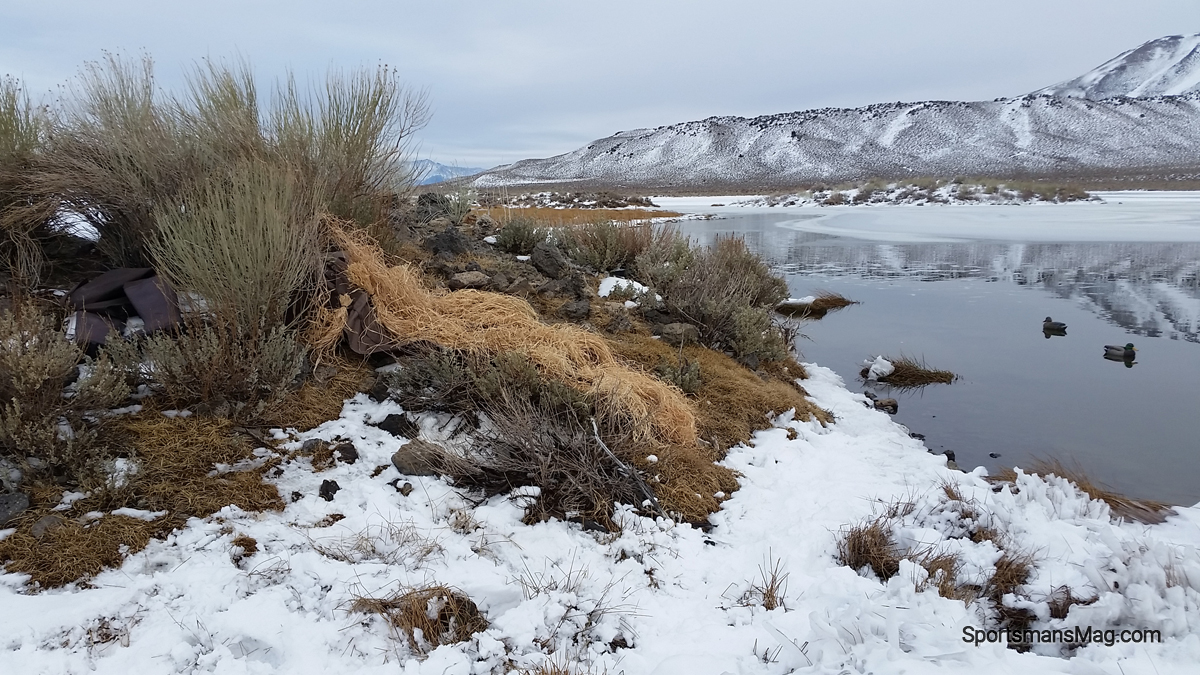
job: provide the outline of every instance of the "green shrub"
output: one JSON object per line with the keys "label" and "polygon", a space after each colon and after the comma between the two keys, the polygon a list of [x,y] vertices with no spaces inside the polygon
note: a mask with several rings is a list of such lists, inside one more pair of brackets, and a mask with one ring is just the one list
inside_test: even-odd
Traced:
{"label": "green shrub", "polygon": [[532,219],[518,217],[509,220],[497,234],[497,247],[504,252],[519,255],[529,255],[537,244],[547,239],[550,231],[546,228],[538,226]]}
{"label": "green shrub", "polygon": [[131,363],[121,361],[120,354],[102,351],[96,359],[86,357],[81,349],[56,328],[54,319],[31,305],[18,303],[13,309],[0,312],[0,453],[23,463],[31,456],[55,473],[77,482],[98,468],[103,452],[96,443],[99,430],[110,418],[96,412],[115,407],[127,400],[131,392],[127,378]]}
{"label": "green shrub", "polygon": [[178,336],[159,333],[144,340],[144,357],[150,365],[148,378],[172,405],[179,408],[203,405],[202,412],[243,422],[254,421],[286,396],[303,367],[305,352],[293,332],[281,327],[265,327],[256,331],[242,330],[227,324],[208,325],[193,320],[188,331]]}
{"label": "green shrub", "polygon": [[773,275],[764,261],[748,249],[741,238],[718,238],[709,248],[689,249],[685,241],[675,236],[652,246],[638,259],[637,272],[639,279],[660,294],[667,312],[697,327],[702,342],[715,349],[730,351],[748,363],[778,360],[787,356],[788,346],[781,331],[772,318],[774,307],[788,296],[785,280]]}
{"label": "green shrub", "polygon": [[653,236],[653,229],[648,225],[635,225],[619,223],[614,221],[600,221],[562,228],[557,232],[563,240],[567,254],[578,264],[601,273],[630,268],[638,256],[650,246]]}

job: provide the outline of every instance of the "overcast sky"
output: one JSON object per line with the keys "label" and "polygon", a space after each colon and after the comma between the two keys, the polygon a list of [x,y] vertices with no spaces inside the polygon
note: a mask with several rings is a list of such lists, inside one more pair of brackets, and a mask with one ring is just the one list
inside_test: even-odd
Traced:
{"label": "overcast sky", "polygon": [[329,67],[394,65],[413,87],[428,91],[433,118],[419,136],[421,156],[450,164],[488,167],[518,159],[558,155],[620,130],[662,125],[720,115],[751,116],[829,106],[850,107],[878,102],[936,99],[979,100],[1018,95],[1074,77],[1143,42],[1167,35],[1200,32],[1200,3],[1195,0],[919,0],[690,0],[515,1],[293,0],[266,3],[253,0],[0,0],[0,71],[22,78],[33,92],[48,91],[73,77],[82,62],[99,58],[104,50],[152,54],[163,87],[179,88],[185,67],[200,58],[245,55],[266,82],[290,67],[303,76],[320,76]]}

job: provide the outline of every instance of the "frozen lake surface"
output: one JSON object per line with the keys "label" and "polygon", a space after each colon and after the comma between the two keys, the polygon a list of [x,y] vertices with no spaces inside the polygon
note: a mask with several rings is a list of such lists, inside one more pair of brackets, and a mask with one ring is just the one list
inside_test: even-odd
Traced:
{"label": "frozen lake surface", "polygon": [[[719,212],[722,219],[684,223],[685,230],[705,240],[720,234],[738,233],[786,274],[794,298],[827,288],[863,303],[806,324],[799,346],[804,359],[835,369],[851,388],[865,389],[857,380],[861,362],[871,355],[910,355],[962,375],[958,382],[911,392],[876,392],[900,399],[899,421],[925,436],[932,451],[953,450],[963,468],[1023,465],[1036,458],[1053,458],[1082,466],[1095,479],[1131,495],[1185,504],[1200,503],[1200,285],[1200,194],[1107,193],[1103,204],[934,207],[862,207],[782,209],[711,208],[714,199],[663,201],[670,209]],[[1137,344],[1139,356],[1131,368],[1102,358],[1104,344]],[[1068,324],[1068,336],[1045,338],[1040,328],[1046,315]]]}

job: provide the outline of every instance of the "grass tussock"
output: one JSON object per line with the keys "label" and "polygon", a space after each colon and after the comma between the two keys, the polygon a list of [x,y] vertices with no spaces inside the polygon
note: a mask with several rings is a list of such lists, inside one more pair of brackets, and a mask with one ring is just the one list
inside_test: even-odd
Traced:
{"label": "grass tussock", "polygon": [[469,640],[473,634],[486,630],[489,624],[474,602],[462,592],[444,585],[418,587],[396,592],[382,598],[359,597],[350,605],[353,611],[379,615],[385,618],[398,637],[404,639],[414,652],[425,654],[442,645],[455,644]]}
{"label": "grass tussock", "polygon": [[[542,323],[528,303],[513,296],[470,290],[439,294],[427,288],[416,271],[404,264],[388,267],[376,247],[365,237],[334,227],[331,235],[349,257],[348,275],[352,284],[370,293],[378,320],[398,346],[422,341],[480,357],[510,352],[523,352],[545,378],[558,381],[594,398],[598,415],[606,426],[629,428],[643,442],[658,440],[685,445],[695,444],[696,420],[680,391],[618,361],[604,338],[571,325],[550,325]],[[344,307],[320,315],[311,335],[339,337],[347,319]],[[333,345],[334,341],[313,340],[318,351]]]}
{"label": "grass tussock", "polygon": [[678,365],[681,359],[698,365],[700,384],[694,392],[693,402],[700,436],[722,449],[749,441],[754,432],[772,427],[768,415],[778,415],[794,408],[796,418],[802,420],[816,419],[823,423],[832,422],[832,415],[812,403],[795,381],[803,372],[801,365],[786,361],[777,362],[774,377],[764,379],[726,355],[697,345],[676,349],[643,335],[625,335],[611,338],[611,343],[617,354],[652,372],[665,366]]}
{"label": "grass tussock", "polygon": [[[275,487],[262,481],[270,463],[253,463],[253,446],[234,432],[230,421],[199,418],[168,418],[150,409],[135,416],[121,419],[111,433],[111,441],[125,447],[124,471],[104,484],[94,486],[90,495],[63,511],[53,511],[64,491],[52,482],[33,485],[31,507],[14,522],[17,531],[0,542],[0,559],[9,573],[29,574],[31,582],[47,589],[91,578],[103,569],[119,565],[124,556],[142,549],[152,538],[165,536],[192,517],[204,518],[231,504],[248,511],[276,510],[284,507]],[[124,506],[163,514],[149,521],[109,513]],[[34,532],[34,524],[48,517],[55,522],[37,537]],[[96,511],[105,513],[99,520],[86,519],[85,514]]]}
{"label": "grass tussock", "polygon": [[[885,357],[895,369],[891,374],[878,378],[879,382],[899,389],[916,388],[938,383],[951,384],[958,376],[950,371],[931,368],[922,360],[903,355],[896,359]],[[859,373],[865,380],[869,369],[865,368]]]}
{"label": "grass tussock", "polygon": [[[1044,476],[1054,475],[1069,481],[1092,499],[1107,503],[1113,516],[1148,524],[1154,524],[1164,522],[1167,515],[1171,513],[1171,505],[1163,502],[1131,498],[1113,491],[1108,487],[1090,478],[1085,470],[1077,465],[1069,465],[1056,459],[1039,459],[1031,463],[1025,470],[1029,473]],[[991,481],[1013,483],[1016,479],[1016,472],[1011,469],[1001,469],[988,476]]]}
{"label": "grass tussock", "polygon": [[898,574],[900,561],[904,558],[903,552],[896,542],[888,521],[883,518],[877,518],[849,527],[838,540],[836,556],[839,563],[858,571],[869,569],[881,580],[889,579]]}
{"label": "grass tussock", "polygon": [[777,312],[796,319],[819,320],[831,311],[835,311],[859,303],[835,292],[825,290],[817,291],[812,302],[803,304],[784,304],[777,306]]}

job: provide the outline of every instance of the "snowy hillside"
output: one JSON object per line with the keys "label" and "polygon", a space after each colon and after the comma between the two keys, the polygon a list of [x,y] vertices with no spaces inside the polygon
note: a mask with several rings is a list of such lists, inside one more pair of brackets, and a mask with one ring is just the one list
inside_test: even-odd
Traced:
{"label": "snowy hillside", "polygon": [[485,172],[474,183],[481,188],[518,184],[594,181],[653,187],[742,184],[785,185],[815,181],[838,181],[869,177],[1048,174],[1135,168],[1194,166],[1200,130],[1200,94],[1183,96],[1096,101],[1042,96],[983,102],[886,103],[853,109],[821,109],[752,118],[718,117],[655,128],[620,132],[572,152],[547,159],[524,160]]}
{"label": "snowy hillside", "polygon": [[916,176],[1046,176],[1131,170],[1161,170],[1196,167],[1200,141],[1200,35],[1161,37],[1121,55],[1081,77],[1018,98],[981,102],[884,103],[853,109],[827,108],[749,118],[716,117],[655,128],[620,132],[575,151],[545,159],[524,160],[487,171],[474,181],[478,187],[547,183],[595,183],[650,188],[722,186],[786,187],[797,183]]}
{"label": "snowy hillside", "polygon": [[1169,36],[1153,40],[1114,58],[1080,77],[1039,90],[1033,94],[1082,98],[1097,100],[1119,96],[1140,97],[1183,94],[1200,91],[1200,34],[1184,36]]}

